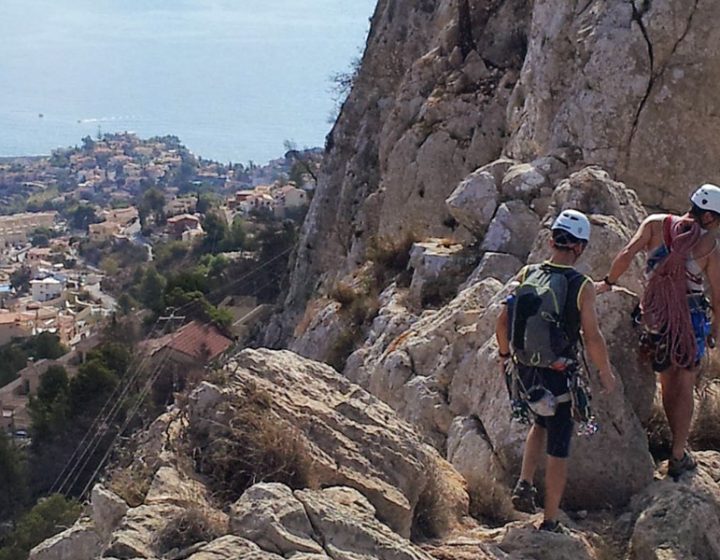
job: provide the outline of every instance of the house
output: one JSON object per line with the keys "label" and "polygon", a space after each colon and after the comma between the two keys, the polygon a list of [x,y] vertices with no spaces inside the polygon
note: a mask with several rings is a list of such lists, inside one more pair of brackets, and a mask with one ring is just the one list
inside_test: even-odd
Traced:
{"label": "house", "polygon": [[132,207],[107,210],[101,213],[101,216],[105,218],[106,221],[110,222],[114,222],[123,226],[125,226],[138,219],[139,215],[137,208],[130,206]]}
{"label": "house", "polygon": [[32,232],[39,228],[52,228],[57,212],[51,211],[52,212],[22,213],[5,216],[0,216],[0,245],[7,246],[19,243],[25,243]]}
{"label": "house", "polygon": [[153,368],[159,368],[160,374],[155,386],[156,398],[166,399],[172,392],[184,388],[187,383],[194,383],[199,381],[204,377],[206,367],[219,358],[234,345],[234,341],[226,336],[214,325],[192,321],[173,333],[149,342],[146,348],[151,357]]}
{"label": "house", "polygon": [[52,277],[47,277],[43,279],[38,279],[30,281],[31,291],[33,301],[38,302],[46,302],[58,298],[62,295],[64,287],[62,282]]}
{"label": "house", "polygon": [[309,200],[307,192],[292,185],[287,185],[278,189],[277,188],[273,194],[275,205],[275,214],[282,218],[288,210],[292,210],[304,207],[309,204]]}
{"label": "house", "polygon": [[164,210],[167,216],[173,216],[195,212],[196,208],[197,198],[194,196],[185,197],[175,198],[166,203]]}
{"label": "house", "polygon": [[106,241],[117,235],[121,232],[121,226],[119,223],[111,221],[107,221],[95,224],[90,224],[88,227],[89,237],[92,241],[101,242]]}
{"label": "house", "polygon": [[52,257],[52,249],[48,247],[46,248],[34,247],[29,249],[25,255],[24,263],[29,266],[33,265],[38,264],[42,261],[50,262]]}
{"label": "house", "polygon": [[189,214],[183,214],[171,217],[167,220],[167,224],[169,232],[175,239],[181,239],[185,231],[201,229],[200,221],[197,216]]}
{"label": "house", "polygon": [[31,315],[19,312],[0,312],[0,346],[4,345],[10,342],[15,338],[26,338],[33,335],[34,323]]}

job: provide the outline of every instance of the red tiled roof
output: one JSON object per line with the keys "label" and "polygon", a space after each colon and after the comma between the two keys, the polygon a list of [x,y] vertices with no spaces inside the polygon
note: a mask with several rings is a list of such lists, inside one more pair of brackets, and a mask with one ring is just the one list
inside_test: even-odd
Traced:
{"label": "red tiled roof", "polygon": [[210,362],[224,352],[232,345],[233,341],[222,334],[215,326],[192,321],[173,334],[166,347],[182,353],[204,363]]}

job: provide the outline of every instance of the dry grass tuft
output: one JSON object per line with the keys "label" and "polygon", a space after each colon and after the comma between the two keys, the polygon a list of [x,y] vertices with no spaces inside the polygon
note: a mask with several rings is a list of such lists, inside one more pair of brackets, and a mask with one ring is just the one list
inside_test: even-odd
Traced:
{"label": "dry grass tuft", "polygon": [[426,461],[425,472],[429,474],[414,510],[413,521],[411,532],[414,540],[421,540],[445,537],[460,527],[463,519],[467,516],[469,504],[465,480],[447,462],[438,457],[429,457]]}
{"label": "dry grass tuft", "polygon": [[492,526],[502,526],[517,519],[517,512],[514,510],[511,499],[511,493],[507,486],[498,481],[488,473],[488,478],[483,480],[480,484],[476,484],[470,491],[470,513],[474,518],[479,520]]}
{"label": "dry grass tuft", "polygon": [[256,388],[249,388],[240,402],[225,405],[221,413],[227,420],[227,424],[213,428],[212,433],[191,433],[191,440],[196,450],[195,461],[196,471],[208,477],[210,487],[216,497],[226,503],[236,501],[248,487],[260,482],[281,482],[294,489],[311,487],[310,475],[312,462],[311,453],[303,434],[299,430],[282,419],[272,411],[272,399],[270,394]]}
{"label": "dry grass tuft", "polygon": [[351,285],[343,281],[339,281],[334,286],[329,295],[331,298],[340,303],[343,308],[352,304],[361,294]]}
{"label": "dry grass tuft", "polygon": [[370,239],[368,249],[366,254],[366,258],[374,263],[384,270],[397,273],[405,269],[409,261],[411,248],[418,239],[413,233],[407,233],[404,237],[399,240],[395,241],[383,238],[374,237]]}
{"label": "dry grass tuft", "polygon": [[163,529],[155,537],[155,545],[162,554],[175,549],[183,550],[199,542],[210,542],[228,533],[228,526],[197,506],[184,511],[176,516],[170,519]]}
{"label": "dry grass tuft", "polygon": [[145,498],[150,488],[153,478],[153,469],[140,463],[135,463],[129,467],[121,469],[114,472],[110,480],[109,489],[120,497],[131,507],[137,507],[144,504]]}

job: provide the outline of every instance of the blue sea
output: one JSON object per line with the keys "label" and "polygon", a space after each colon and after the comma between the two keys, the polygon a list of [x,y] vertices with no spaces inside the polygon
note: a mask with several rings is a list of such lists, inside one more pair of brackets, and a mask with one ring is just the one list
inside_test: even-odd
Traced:
{"label": "blue sea", "polygon": [[336,107],[330,75],[348,70],[353,59],[361,55],[376,0],[0,0],[0,156],[48,154],[55,147],[79,144],[82,136],[129,130],[143,136],[175,134],[196,154],[223,162],[265,162],[282,154],[287,139],[301,148],[322,145]]}

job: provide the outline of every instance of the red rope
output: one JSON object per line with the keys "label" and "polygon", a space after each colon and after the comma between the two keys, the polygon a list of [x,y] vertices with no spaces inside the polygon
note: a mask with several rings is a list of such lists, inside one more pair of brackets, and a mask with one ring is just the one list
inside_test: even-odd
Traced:
{"label": "red rope", "polygon": [[673,221],[671,228],[671,242],[669,255],[660,263],[650,277],[642,302],[642,309],[644,321],[647,327],[661,336],[658,348],[664,348],[672,364],[683,369],[691,369],[694,365],[697,348],[687,297],[687,261],[701,234],[701,227],[692,219],[681,218]]}

